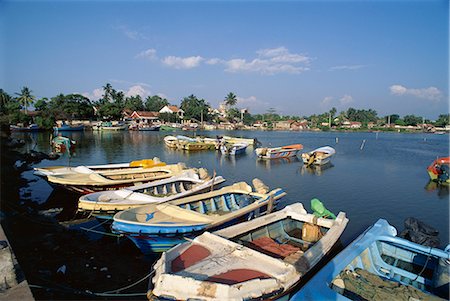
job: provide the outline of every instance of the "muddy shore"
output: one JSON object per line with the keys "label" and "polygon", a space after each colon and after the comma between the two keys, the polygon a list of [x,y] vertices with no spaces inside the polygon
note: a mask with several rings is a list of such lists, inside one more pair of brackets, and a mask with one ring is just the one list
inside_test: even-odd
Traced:
{"label": "muddy shore", "polygon": [[[110,236],[98,236],[93,238],[87,231],[76,230],[66,226],[77,223],[70,212],[77,206],[72,202],[78,198],[65,192],[57,192],[49,203],[37,204],[31,200],[31,195],[20,196],[20,190],[34,183],[22,177],[23,172],[33,167],[29,159],[30,155],[20,152],[20,144],[10,139],[8,133],[2,132],[1,141],[1,223],[36,300],[80,300],[125,299],[146,300],[145,294],[147,290],[148,279],[128,289],[116,291],[132,284],[149,274],[154,258],[144,256],[127,239]],[[52,206],[65,208],[60,214],[47,214]],[[121,294],[143,294],[134,297]],[[100,226],[97,230],[102,230]]]}

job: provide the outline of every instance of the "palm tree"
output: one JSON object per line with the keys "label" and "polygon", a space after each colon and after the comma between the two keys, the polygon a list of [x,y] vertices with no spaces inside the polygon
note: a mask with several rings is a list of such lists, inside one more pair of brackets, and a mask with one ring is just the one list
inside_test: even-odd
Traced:
{"label": "palm tree", "polygon": [[109,102],[112,100],[113,96],[114,89],[113,89],[111,84],[109,83],[108,83],[103,87],[104,93],[104,99]]}
{"label": "palm tree", "polygon": [[237,99],[236,95],[230,92],[226,97],[224,101],[225,101],[225,105],[231,107],[235,105],[236,105],[237,101]]}
{"label": "palm tree", "polygon": [[25,108],[25,114],[27,114],[27,107],[34,102],[35,96],[31,95],[31,91],[32,92],[28,87],[23,87],[21,91],[21,93],[17,93],[15,94],[19,96],[18,99],[19,103]]}

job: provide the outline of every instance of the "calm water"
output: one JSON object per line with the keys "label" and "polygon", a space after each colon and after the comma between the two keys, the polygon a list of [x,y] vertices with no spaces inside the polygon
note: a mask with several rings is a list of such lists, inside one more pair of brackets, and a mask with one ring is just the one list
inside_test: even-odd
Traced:
{"label": "calm water", "polygon": [[[54,162],[45,160],[35,166],[100,164],[126,162],[139,159],[157,157],[168,163],[184,162],[190,167],[204,167],[226,178],[226,184],[241,181],[250,182],[253,178],[258,177],[271,188],[282,187],[288,194],[280,203],[281,207],[301,200],[309,211],[311,198],[317,197],[333,212],[345,211],[350,221],[342,237],[342,242],[344,246],[351,242],[363,230],[380,218],[386,219],[401,232],[404,219],[411,216],[418,218],[439,230],[442,244],[446,245],[449,241],[449,196],[448,187],[438,187],[433,183],[429,183],[426,167],[437,157],[449,156],[449,135],[382,133],[288,132],[259,132],[239,131],[231,132],[209,131],[196,133],[211,136],[222,134],[252,138],[256,137],[264,146],[277,146],[298,143],[302,143],[306,152],[321,146],[330,145],[336,149],[336,154],[332,160],[332,165],[325,169],[306,169],[298,159],[267,161],[258,161],[251,147],[246,154],[235,158],[226,158],[215,152],[185,152],[168,149],[162,141],[167,132],[76,132],[63,134],[77,141],[76,154],[71,158],[64,156]],[[38,203],[45,203],[53,189],[43,180],[27,172],[26,177],[35,180],[23,191]],[[49,152],[50,133],[17,133],[12,136],[24,139],[28,142],[26,148]],[[56,200],[55,208],[71,200],[62,200],[60,205]],[[73,195],[74,205],[78,196]],[[177,134],[190,134],[185,131]],[[365,143],[361,150],[363,139]]]}

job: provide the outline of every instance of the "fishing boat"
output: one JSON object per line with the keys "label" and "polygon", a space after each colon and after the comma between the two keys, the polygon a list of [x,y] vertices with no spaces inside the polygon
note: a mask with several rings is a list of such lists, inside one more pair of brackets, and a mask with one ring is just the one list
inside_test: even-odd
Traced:
{"label": "fishing boat", "polygon": [[19,125],[10,125],[10,129],[11,131],[26,132],[35,132],[39,131],[44,130],[44,129],[40,127],[36,124],[31,124],[27,126]]}
{"label": "fishing boat", "polygon": [[117,131],[126,130],[128,127],[128,125],[122,122],[102,122],[102,123],[92,126],[93,130],[106,131]]}
{"label": "fishing boat", "polygon": [[270,191],[259,179],[254,179],[253,184],[256,190],[254,193],[251,187],[243,181],[217,190],[202,194],[188,197],[161,204],[152,204],[126,210],[114,215],[112,229],[114,233],[124,235],[133,241],[140,250],[144,253],[162,252],[182,242],[187,238],[192,238],[207,230],[215,230],[271,212],[277,206],[277,200],[284,196],[285,192],[280,188]]}
{"label": "fishing boat", "polygon": [[330,162],[331,158],[335,153],[335,149],[329,146],[324,146],[307,153],[303,153],[301,156],[304,164],[308,166],[313,165],[324,165]]}
{"label": "fishing boat", "polygon": [[74,172],[65,174],[53,175],[47,175],[47,181],[52,185],[59,186],[78,193],[84,194],[106,190],[113,190],[134,185],[138,185],[149,182],[171,177],[182,173],[187,167],[182,163],[178,164],[152,167],[148,168],[144,167],[128,170],[100,171],[95,171],[84,166],[80,166],[73,169]]}
{"label": "fishing boat", "polygon": [[254,151],[258,157],[258,158],[267,159],[275,159],[280,158],[293,157],[297,155],[297,153],[304,147],[300,144],[293,144],[295,145],[290,145],[286,146],[271,148],[263,147],[265,148],[258,148]]}
{"label": "fishing boat", "polygon": [[69,154],[74,152],[76,143],[76,141],[72,140],[67,137],[61,136],[57,136],[52,139],[50,143],[52,147],[56,153],[64,153],[68,152]]}
{"label": "fishing boat", "polygon": [[397,230],[384,219],[380,219],[365,231],[354,241],[327,264],[293,296],[292,300],[449,300],[449,282],[450,244],[443,250],[417,244],[397,236]]}
{"label": "fishing boat", "polygon": [[301,203],[295,203],[279,211],[211,233],[206,232],[192,240],[179,245],[164,253],[154,266],[154,277],[150,282],[147,296],[150,301],[156,298],[175,300],[272,300],[289,295],[295,285],[326,255],[339,239],[348,222],[344,212],[340,212],[336,219],[321,218],[307,212]]}
{"label": "fishing boat", "polygon": [[175,131],[176,129],[177,128],[167,125],[161,125],[160,130],[163,131]]}
{"label": "fishing boat", "polygon": [[220,146],[220,150],[223,155],[229,155],[233,156],[243,154],[245,153],[248,146],[248,144],[244,143],[236,143],[232,144],[223,144]]}
{"label": "fishing boat", "polygon": [[427,168],[428,173],[431,180],[442,184],[450,184],[449,174],[450,172],[450,157],[444,157],[434,160]]}
{"label": "fishing boat", "polygon": [[34,174],[38,176],[44,177],[57,175],[72,174],[77,174],[76,168],[81,167],[89,169],[95,172],[125,171],[124,172],[140,169],[161,166],[165,166],[167,163],[161,162],[157,156],[152,159],[145,159],[133,161],[126,163],[119,163],[99,165],[91,165],[85,166],[83,165],[74,167],[56,166],[34,168]]}
{"label": "fishing boat", "polygon": [[120,190],[96,192],[81,196],[78,203],[78,211],[82,213],[87,213],[98,218],[111,219],[114,214],[120,211],[152,203],[161,203],[177,199],[209,190],[213,190],[214,186],[226,181],[223,177],[219,176],[210,177],[205,169],[201,169],[197,170],[188,170],[179,175],[169,178],[135,186],[131,186]]}
{"label": "fishing boat", "polygon": [[77,125],[72,125],[65,123],[63,123],[59,126],[57,126],[53,127],[54,131],[60,132],[63,131],[83,131],[85,127],[83,124]]}
{"label": "fishing boat", "polygon": [[222,137],[225,141],[225,142],[233,144],[236,143],[245,143],[248,145],[256,145],[257,143],[257,139],[255,138],[245,138],[226,136],[222,136]]}
{"label": "fishing boat", "polygon": [[138,128],[139,131],[159,131],[161,126],[159,125],[139,125]]}

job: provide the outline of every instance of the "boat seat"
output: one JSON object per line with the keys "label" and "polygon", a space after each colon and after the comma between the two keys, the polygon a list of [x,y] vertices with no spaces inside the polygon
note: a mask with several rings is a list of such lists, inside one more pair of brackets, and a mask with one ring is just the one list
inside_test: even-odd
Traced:
{"label": "boat seat", "polygon": [[225,211],[230,211],[230,207],[229,209],[226,199],[227,198],[223,195],[219,198],[221,198],[222,206],[222,210]]}
{"label": "boat seat", "polygon": [[230,197],[231,207],[235,210],[241,209],[240,208],[240,207],[236,200],[235,194],[231,194]]}
{"label": "boat seat", "polygon": [[211,211],[214,212],[218,211],[217,208],[216,202],[215,202],[214,198],[211,198],[210,201],[211,207]]}
{"label": "boat seat", "polygon": [[203,214],[204,214],[208,211],[207,210],[205,203],[203,201],[199,201],[199,212]]}

